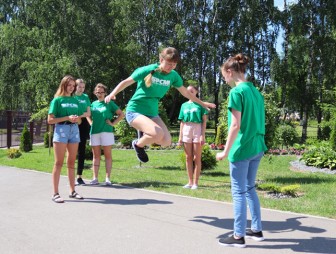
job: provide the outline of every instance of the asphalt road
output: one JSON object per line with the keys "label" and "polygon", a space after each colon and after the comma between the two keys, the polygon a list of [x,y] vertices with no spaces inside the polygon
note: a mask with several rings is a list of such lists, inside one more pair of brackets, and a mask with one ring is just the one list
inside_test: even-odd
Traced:
{"label": "asphalt road", "polygon": [[115,185],[110,187],[102,186],[78,186],[77,191],[86,198],[81,201],[68,199],[68,186],[66,177],[61,177],[60,194],[65,200],[65,204],[57,204],[51,201],[52,190],[50,174],[8,167],[0,166],[0,196],[1,200],[0,211],[0,254],[7,254],[16,253],[23,254],[75,253],[148,254],[173,254],[186,253],[190,254],[243,253],[336,253],[336,220],[266,209],[262,209],[262,213],[265,241],[259,243],[249,239],[246,240],[247,247],[243,249],[222,246],[218,244],[218,238],[227,236],[232,233],[233,222],[232,215],[232,204],[220,202],[167,194]]}

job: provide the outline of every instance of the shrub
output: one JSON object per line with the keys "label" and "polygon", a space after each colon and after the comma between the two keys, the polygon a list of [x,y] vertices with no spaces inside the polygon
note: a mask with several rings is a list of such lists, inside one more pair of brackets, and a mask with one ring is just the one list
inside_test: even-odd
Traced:
{"label": "shrub", "polygon": [[311,147],[306,151],[305,151],[300,159],[302,161],[307,165],[309,166],[313,166],[319,168],[324,168],[335,169],[336,167],[336,153],[332,148],[325,146],[320,145],[322,146],[315,147]]}
{"label": "shrub", "polygon": [[332,121],[332,129],[330,137],[330,141],[332,149],[336,150],[336,119],[335,117]]}
{"label": "shrub", "polygon": [[332,131],[332,123],[330,122],[323,122],[320,127],[321,129],[321,135],[320,139],[323,140],[328,140],[330,139],[330,135]]}
{"label": "shrub", "polygon": [[284,186],[280,188],[280,192],[286,195],[295,196],[293,197],[297,196],[297,191],[299,190],[300,186],[301,185],[296,184],[294,185],[292,185]]}
{"label": "shrub", "polygon": [[49,147],[49,134],[50,136],[50,147],[53,147],[53,141],[52,143],[53,139],[53,132],[46,132],[44,135],[44,147],[47,148]]}
{"label": "shrub", "polygon": [[219,123],[217,127],[216,134],[215,144],[217,145],[226,143],[226,139],[228,130],[228,108],[227,110],[228,104],[228,99],[224,101],[223,101],[220,106],[219,121]]}
{"label": "shrub", "polygon": [[30,132],[28,131],[27,124],[24,124],[24,127],[21,135],[20,142],[20,150],[24,152],[28,152],[32,150],[32,141],[30,136]]}
{"label": "shrub", "polygon": [[293,146],[293,144],[297,142],[298,136],[298,135],[295,128],[289,125],[281,125],[277,128],[276,133],[276,139],[279,144],[286,147]]}
{"label": "shrub", "polygon": [[265,101],[265,133],[265,142],[267,147],[272,147],[275,136],[276,131],[278,124],[277,118],[278,119],[280,115],[280,111],[274,99],[273,99],[271,94],[267,94],[263,93],[263,94]]}
{"label": "shrub", "polygon": [[226,143],[227,131],[227,126],[223,124],[219,124],[217,128],[217,133],[215,141],[216,146],[217,145],[221,145]]}
{"label": "shrub", "polygon": [[124,136],[126,137],[121,137],[119,140],[123,147],[129,147],[129,149],[132,145],[132,141],[134,140],[134,137],[132,136]]}
{"label": "shrub", "polygon": [[[215,154],[211,151],[209,146],[208,145],[204,145],[202,148],[202,156],[201,160],[202,166],[202,171],[206,170],[210,170],[215,168],[217,166],[217,162]],[[185,170],[186,168],[186,157],[184,152],[182,153],[181,154],[181,158],[182,166],[181,168]]]}
{"label": "shrub", "polygon": [[7,157],[11,159],[18,158],[22,155],[22,154],[19,149],[11,148],[7,150]]}
{"label": "shrub", "polygon": [[263,183],[261,184],[260,184],[256,187],[259,189],[264,191],[268,191],[276,193],[280,192],[280,187],[277,185],[273,183]]}
{"label": "shrub", "polygon": [[297,196],[297,192],[300,187],[300,185],[296,184],[292,185],[282,186],[277,185],[274,183],[262,183],[257,186],[258,189],[275,193],[280,193],[291,196],[295,197]]}

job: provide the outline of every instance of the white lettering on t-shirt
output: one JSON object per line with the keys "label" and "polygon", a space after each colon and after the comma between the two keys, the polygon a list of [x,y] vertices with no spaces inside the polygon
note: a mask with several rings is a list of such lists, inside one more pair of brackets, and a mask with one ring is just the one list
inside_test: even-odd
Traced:
{"label": "white lettering on t-shirt", "polygon": [[165,80],[154,77],[152,77],[152,82],[153,84],[157,84],[163,86],[170,86],[171,81],[169,80]]}
{"label": "white lettering on t-shirt", "polygon": [[78,108],[78,104],[72,103],[62,103],[61,106],[63,108]]}
{"label": "white lettering on t-shirt", "polygon": [[92,108],[92,111],[96,111],[103,112],[107,109],[106,108],[105,106],[101,107],[98,107]]}
{"label": "white lettering on t-shirt", "polygon": [[184,111],[184,115],[185,114],[196,112],[198,111],[198,108],[193,108],[189,109],[185,109]]}

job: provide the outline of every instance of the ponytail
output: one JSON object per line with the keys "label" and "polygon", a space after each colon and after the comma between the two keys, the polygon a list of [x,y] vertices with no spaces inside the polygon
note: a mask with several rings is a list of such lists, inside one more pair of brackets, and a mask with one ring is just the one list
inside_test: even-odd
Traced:
{"label": "ponytail", "polygon": [[153,70],[144,78],[146,87],[149,88],[151,86],[152,82],[152,78],[153,74],[157,71],[161,71],[161,68],[159,67]]}

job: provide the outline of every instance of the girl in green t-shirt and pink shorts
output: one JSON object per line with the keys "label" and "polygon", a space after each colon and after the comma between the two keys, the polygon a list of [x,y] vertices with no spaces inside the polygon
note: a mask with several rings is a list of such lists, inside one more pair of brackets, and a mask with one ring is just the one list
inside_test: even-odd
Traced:
{"label": "girl in green t-shirt and pink shorts", "polygon": [[[182,104],[179,115],[178,119],[181,120],[179,137],[178,144],[183,143],[186,159],[186,167],[188,175],[188,182],[183,188],[191,189],[194,190],[198,188],[198,182],[201,171],[201,167],[202,147],[205,142],[205,134],[207,118],[208,111],[200,105],[196,103],[189,100],[189,101]],[[193,94],[196,95],[198,91],[194,86],[188,86],[188,91]]]}

